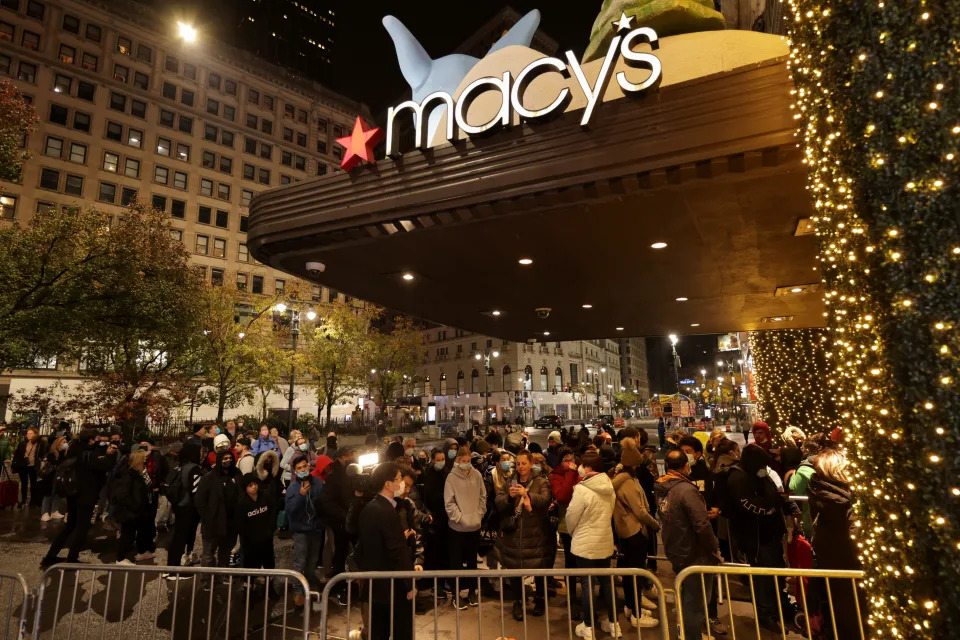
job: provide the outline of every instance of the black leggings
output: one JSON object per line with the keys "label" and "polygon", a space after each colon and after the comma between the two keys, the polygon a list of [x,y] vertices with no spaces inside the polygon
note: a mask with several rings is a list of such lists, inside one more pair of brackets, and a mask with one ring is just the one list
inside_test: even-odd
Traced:
{"label": "black leggings", "polygon": [[[624,557],[618,564],[618,568],[646,569],[646,564],[648,545],[647,537],[641,531],[630,537],[620,539],[620,547]],[[635,582],[633,576],[623,576],[623,586],[625,606],[633,610],[636,616],[640,600],[640,594],[635,592],[634,588]],[[636,577],[636,584],[641,590],[649,586],[644,578]]]}
{"label": "black leggings", "polygon": [[20,479],[20,505],[27,505],[28,487],[28,483],[30,486],[30,506],[40,506],[42,497],[37,489],[37,475],[35,466],[30,466],[18,472]]}
{"label": "black leggings", "polygon": [[67,498],[67,521],[52,542],[46,556],[47,561],[54,561],[62,549],[69,541],[69,548],[66,562],[73,563],[78,561],[80,551],[86,540],[91,524],[91,520],[93,513],[93,505],[84,504],[80,506],[75,498]]}
{"label": "black leggings", "polygon": [[[449,569],[456,571],[461,571],[465,568],[469,571],[477,569],[477,557],[480,539],[480,531],[461,532],[450,529],[448,533],[448,539]],[[477,584],[475,579],[460,580],[459,585],[461,589],[467,588],[470,593],[476,592]],[[449,585],[451,590],[455,590],[456,581],[451,579]]]}
{"label": "black leggings", "polygon": [[151,550],[153,543],[153,523],[150,512],[120,525],[120,536],[118,540],[117,555],[118,561],[126,558],[135,546],[137,553],[144,553]]}
{"label": "black leggings", "polygon": [[199,514],[193,506],[173,506],[175,516],[173,537],[168,548],[168,565],[176,567],[181,565],[181,557],[188,551],[193,551],[197,528],[199,524]]}

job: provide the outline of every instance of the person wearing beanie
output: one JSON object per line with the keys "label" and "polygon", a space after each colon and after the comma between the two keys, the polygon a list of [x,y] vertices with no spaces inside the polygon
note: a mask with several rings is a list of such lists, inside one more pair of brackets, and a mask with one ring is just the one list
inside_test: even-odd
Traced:
{"label": "person wearing beanie", "polygon": [[244,569],[275,569],[275,559],[273,537],[276,525],[276,507],[261,489],[259,476],[255,473],[247,473],[240,480],[240,489],[238,502],[234,511],[234,528],[239,534]]}
{"label": "person wearing beanie", "polygon": [[331,458],[325,455],[318,455],[314,468],[310,475],[322,481],[325,480],[330,466],[334,462]]}
{"label": "person wearing beanie", "polygon": [[770,427],[766,422],[760,421],[756,421],[753,426],[752,431],[755,443],[762,448],[765,452],[769,452],[772,446],[772,436]]}
{"label": "person wearing beanie", "polygon": [[224,434],[218,434],[213,439],[213,448],[207,455],[205,462],[205,468],[210,469],[216,465],[217,456],[224,451],[231,450],[234,454],[235,458],[237,457],[236,452],[231,449],[231,445],[229,437]]}
{"label": "person wearing beanie", "polygon": [[548,465],[552,468],[554,468],[559,465],[561,461],[558,453],[563,446],[563,439],[559,431],[553,431],[548,435],[547,444],[547,449],[543,452]]}
{"label": "person wearing beanie", "polygon": [[218,566],[227,567],[232,549],[237,537],[237,532],[233,525],[233,518],[240,494],[240,473],[235,467],[235,458],[228,448],[227,450],[218,454],[215,467],[199,479],[194,498],[194,503],[200,516],[203,547],[200,565],[206,567]]}
{"label": "person wearing beanie", "polygon": [[485,456],[490,450],[491,445],[486,441],[478,438],[474,444],[474,448],[476,452],[480,454],[481,456]]}

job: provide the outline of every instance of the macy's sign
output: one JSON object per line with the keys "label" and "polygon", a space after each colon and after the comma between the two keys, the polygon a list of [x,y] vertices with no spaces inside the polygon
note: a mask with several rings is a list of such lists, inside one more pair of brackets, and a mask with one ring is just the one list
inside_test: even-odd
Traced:
{"label": "macy's sign", "polygon": [[[662,73],[660,60],[653,53],[632,51],[637,43],[648,42],[654,50],[658,45],[658,36],[653,29],[646,27],[629,29],[630,18],[621,15],[621,20],[614,23],[619,32],[611,41],[595,81],[591,84],[586,77],[582,67],[572,51],[565,52],[565,61],[556,57],[543,57],[529,64],[514,77],[508,70],[498,77],[484,77],[470,83],[456,101],[448,91],[434,91],[418,102],[410,100],[388,109],[386,131],[386,155],[391,156],[399,155],[395,118],[404,111],[412,112],[415,135],[415,145],[421,149],[427,148],[434,133],[431,123],[439,124],[439,118],[430,117],[434,109],[445,105],[447,117],[443,136],[448,141],[454,139],[457,130],[469,135],[483,134],[497,127],[511,127],[513,112],[523,121],[535,121],[564,110],[572,97],[570,88],[563,87],[553,101],[545,107],[531,110],[525,106],[523,98],[526,88],[534,78],[545,73],[558,73],[568,79],[572,73],[587,103],[580,122],[581,126],[587,126],[597,103],[602,97],[618,56],[622,56],[628,66],[650,70],[649,76],[640,83],[631,82],[623,71],[616,73],[616,80],[624,93],[636,95],[659,84]],[[467,123],[466,116],[474,99],[491,89],[501,94],[500,108],[490,120],[481,124]]]}

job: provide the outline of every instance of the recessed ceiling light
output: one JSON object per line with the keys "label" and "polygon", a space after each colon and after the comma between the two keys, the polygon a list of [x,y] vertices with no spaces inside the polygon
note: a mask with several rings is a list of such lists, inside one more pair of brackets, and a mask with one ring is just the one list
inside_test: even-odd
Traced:
{"label": "recessed ceiling light", "polygon": [[593,305],[591,304],[583,304],[582,307],[584,309],[592,309]]}
{"label": "recessed ceiling light", "polygon": [[689,326],[694,327],[698,327],[701,325],[698,323],[693,323]]}
{"label": "recessed ceiling light", "polygon": [[550,332],[548,331],[544,331],[543,334],[545,336],[549,336],[550,334]]}
{"label": "recessed ceiling light", "polygon": [[799,287],[795,287],[789,290],[793,293],[799,293],[803,291],[803,288]]}
{"label": "recessed ceiling light", "polygon": [[624,329],[624,327],[616,327],[616,330],[619,331],[623,331]]}
{"label": "recessed ceiling light", "polygon": [[492,310],[492,315],[496,317],[501,315],[501,312],[498,310],[494,310],[493,312]]}
{"label": "recessed ceiling light", "polygon": [[402,277],[403,279],[407,281],[411,281],[414,279],[414,275],[410,273],[404,273]]}
{"label": "recessed ceiling light", "polygon": [[686,297],[679,297],[675,299],[679,302],[684,302],[688,300],[688,298]]}
{"label": "recessed ceiling light", "polygon": [[533,262],[533,260],[529,258],[522,258],[517,262],[522,265],[531,265]]}
{"label": "recessed ceiling light", "polygon": [[660,249],[665,248],[667,247],[667,243],[663,242],[656,242],[652,244],[651,243],[651,248],[656,249]]}

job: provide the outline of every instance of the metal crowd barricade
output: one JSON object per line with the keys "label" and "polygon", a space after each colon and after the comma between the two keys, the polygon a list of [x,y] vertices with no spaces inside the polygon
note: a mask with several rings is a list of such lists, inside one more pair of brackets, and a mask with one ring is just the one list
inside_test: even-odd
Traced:
{"label": "metal crowd barricade", "polygon": [[[117,565],[57,564],[46,570],[39,586],[33,624],[33,640],[50,639],[82,640],[131,637],[183,639],[203,638],[283,640],[292,639],[308,640],[310,625],[309,585],[301,574],[287,570],[243,569]],[[302,607],[295,606],[294,590],[298,586],[307,596]],[[168,572],[183,579],[166,580]]]}
{"label": "metal crowd barricade", "polygon": [[[837,637],[837,615],[855,615],[860,632],[860,640],[865,640],[863,618],[857,581],[863,579],[865,573],[860,570],[840,570],[772,568],[725,564],[716,566],[691,566],[681,571],[676,577],[676,613],[678,622],[683,619],[683,596],[684,582],[698,575],[704,615],[708,608],[705,587],[705,580],[722,579],[726,593],[730,596],[730,576],[739,576],[746,579],[749,587],[753,624],[757,639],[761,639],[760,617],[757,606],[755,578],[772,578],[782,638],[786,638],[792,620],[785,619],[781,593],[781,579],[794,578],[799,591],[796,603],[803,613],[802,624],[794,626],[793,631],[799,630],[809,640],[814,640],[814,633],[811,624],[811,614],[808,604],[809,587],[805,584],[807,578],[822,580],[825,587],[824,593],[819,594],[826,602],[833,637]],[[834,607],[834,596],[843,588],[851,589],[853,593],[854,611],[837,611]],[[737,639],[733,599],[728,597],[727,606],[731,640]],[[687,639],[682,623],[678,627],[680,640],[699,640],[700,635]],[[706,634],[710,638],[710,618],[705,614]]]}
{"label": "metal crowd barricade", "polygon": [[31,600],[29,587],[21,575],[7,572],[0,572],[0,620],[5,620],[0,627],[3,640],[19,640],[26,636],[27,616]]}
{"label": "metal crowd barricade", "polygon": [[[457,640],[492,637],[483,630],[498,634],[499,639],[546,640],[553,638],[574,638],[576,624],[570,612],[577,593],[566,592],[562,613],[549,602],[547,581],[558,577],[566,583],[566,577],[580,578],[581,588],[587,587],[593,616],[591,621],[594,638],[601,638],[601,619],[608,618],[609,602],[601,609],[593,589],[608,579],[615,594],[618,579],[634,581],[634,601],[625,603],[637,618],[641,617],[642,579],[648,580],[656,589],[656,610],[652,615],[659,620],[659,625],[643,636],[651,639],[651,632],[663,640],[668,640],[668,621],[663,586],[657,576],[644,569],[617,568],[595,569],[524,569],[502,570],[373,572],[340,574],[327,583],[321,597],[322,616],[319,633],[321,639],[360,637],[355,622],[370,631],[372,625],[389,624],[389,636],[396,639],[455,636]],[[478,603],[470,612],[454,607],[455,629],[441,629],[439,605],[447,599],[438,592],[445,583],[452,585],[453,596],[472,588],[476,590]],[[424,584],[430,586],[433,624],[432,633],[417,633],[413,630],[424,627],[417,621],[416,598],[406,599],[407,584]],[[533,590],[524,580],[531,578],[546,602],[543,618],[533,617],[527,601]],[[336,634],[331,628],[331,592],[346,587],[346,604],[337,620]],[[506,595],[512,580],[521,580],[522,622],[515,621],[511,614],[513,598]],[[634,629],[613,603],[613,607],[621,626],[623,637],[641,639],[641,628]],[[389,581],[389,602],[378,601],[375,585],[379,581]],[[498,585],[498,598],[484,598],[483,580],[494,580]],[[396,606],[411,606],[409,619],[404,612],[399,615]],[[412,581],[397,585],[399,581]]]}

